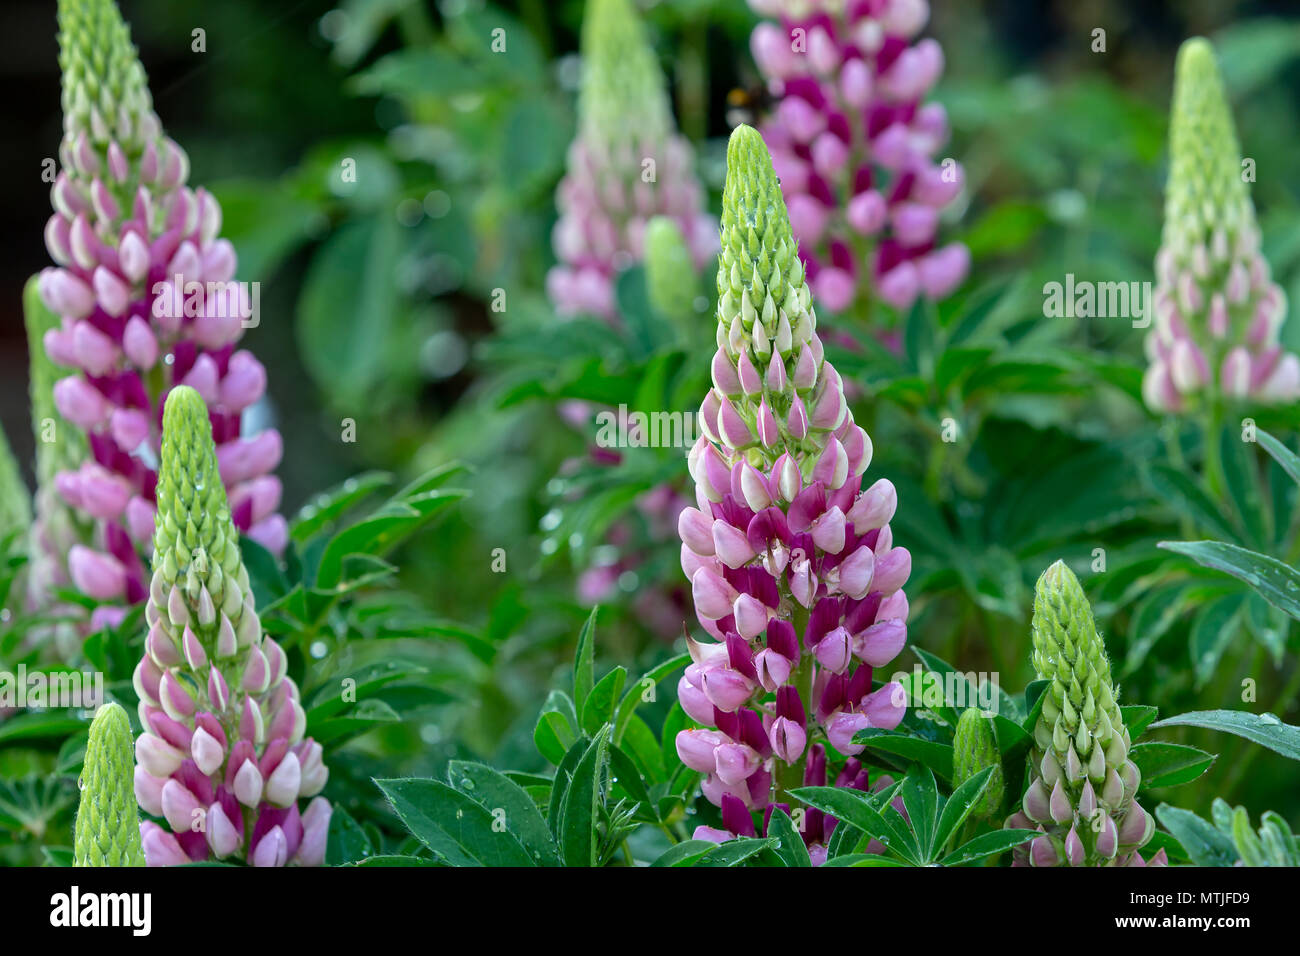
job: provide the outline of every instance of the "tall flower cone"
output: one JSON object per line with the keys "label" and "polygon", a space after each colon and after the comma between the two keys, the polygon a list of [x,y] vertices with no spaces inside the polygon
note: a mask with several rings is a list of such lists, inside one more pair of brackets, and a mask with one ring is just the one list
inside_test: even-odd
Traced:
{"label": "tall flower cone", "polygon": [[263,635],[220,474],[207,407],[196,390],[180,385],[165,401],[152,577],[146,609],[146,653],[133,675],[144,732],[138,740],[135,791],[142,809],[166,820],[172,832],[151,821],[141,825],[149,865],[165,865],[209,858],[242,858],[255,865],[320,864],[324,856],[331,806],[317,796],[300,816],[297,800],[319,794],[328,778],[319,743],[303,738],[305,719],[296,684],[286,675],[287,658],[275,641]]}
{"label": "tall flower cone", "polygon": [[1155,322],[1145,342],[1150,363],[1143,382],[1144,399],[1154,412],[1182,411],[1199,404],[1235,399],[1275,404],[1300,398],[1300,359],[1279,346],[1279,331],[1286,314],[1286,295],[1271,277],[1269,266],[1260,249],[1260,235],[1236,133],[1211,44],[1201,37],[1184,42],[1177,59],[1170,137],[1171,167],[1166,192],[1164,232],[1156,263]]}
{"label": "tall flower cone", "polygon": [[645,281],[650,304],[661,317],[677,325],[682,332],[684,344],[690,341],[690,336],[697,328],[695,302],[700,275],[695,266],[685,237],[674,220],[666,216],[655,216],[647,225],[645,239]]}
{"label": "tall flower cone", "polygon": [[[729,139],[721,231],[717,349],[712,364],[713,386],[698,412],[702,435],[688,457],[698,506],[684,510],[679,522],[684,572],[691,581],[697,618],[717,643],[688,642],[693,659],[677,688],[684,710],[704,728],[685,730],[676,739],[684,763],[704,774],[703,793],[722,810],[725,831],[700,828],[699,837],[720,839],[756,831],[751,814],[785,802],[787,792],[804,784],[868,787],[867,773],[855,756],[865,748],[852,740],[862,728],[895,728],[906,711],[905,693],[896,682],[874,688],[874,669],[886,666],[904,646],[908,603],[902,588],[911,571],[910,553],[894,545],[889,523],[896,506],[896,490],[886,478],[862,488],[873,449],[845,403],[840,376],[823,356],[812,300],[771,159],[757,130],[740,125]],[[815,859],[823,859],[832,822],[809,810],[803,834]],[[826,741],[848,760],[830,767]]]}
{"label": "tall flower cone", "polygon": [[[1015,865],[1052,866],[1147,865],[1139,851],[1153,837],[1155,821],[1136,800],[1141,776],[1130,756],[1131,741],[1121,714],[1104,645],[1095,627],[1091,607],[1075,574],[1059,560],[1043,573],[1037,584],[1032,621],[1033,663],[1040,679],[1051,681],[1044,691],[1041,714],[1036,726],[1029,762],[1030,784],[1022,800],[1022,809],[1007,820],[1007,827],[1037,829],[1043,834],[1015,851]],[[1166,860],[1162,849],[1149,863],[1162,866]]]}
{"label": "tall flower cone", "polygon": [[284,546],[288,529],[277,510],[282,488],[271,472],[281,456],[281,438],[273,429],[244,438],[240,416],[265,392],[265,369],[248,351],[235,351],[246,321],[256,317],[256,291],[234,281],[236,258],[230,242],[219,237],[222,211],[209,193],[187,187],[188,161],[183,150],[163,134],[135,49],[113,0],[59,0],[64,132],[59,154],[61,169],[52,188],[53,213],[44,232],[47,248],[56,265],[39,274],[40,299],[62,320],[41,337],[52,361],[77,370],[53,385],[53,397],[61,415],[87,433],[90,456],[58,473],[55,486],[66,501],[96,523],[93,546],[76,545],[68,552],[69,573],[78,590],[108,605],[143,601],[148,579],[141,558],[152,534],[161,405],[171,387],[186,383],[199,391],[212,409],[219,456],[237,527],[276,552]]}
{"label": "tall flower cone", "polygon": [[127,713],[118,703],[110,702],[100,706],[91,725],[85,759],[80,781],[80,803],[75,825],[74,863],[78,866],[145,866],[145,858],[141,843],[139,819],[132,783],[134,744]]}
{"label": "tall flower cone", "polygon": [[552,240],[559,263],[547,275],[547,291],[558,312],[564,315],[586,313],[617,320],[614,287],[617,274],[643,258],[647,221],[656,214],[671,217],[683,232],[697,269],[717,250],[711,218],[702,211],[702,191],[692,170],[692,149],[675,129],[662,73],[639,17],[629,0],[592,0],[587,5],[581,40],[583,75],[579,105],[579,131],[568,153],[568,171],[556,194],[560,215]]}
{"label": "tall flower cone", "polygon": [[994,767],[981,799],[972,807],[971,814],[977,817],[986,817],[995,813],[1001,805],[1005,791],[1004,775],[1001,765],[1001,755],[996,743],[992,718],[985,716],[978,708],[970,707],[961,714],[954,733],[954,764],[953,783],[956,788],[987,767]]}
{"label": "tall flower cone", "polygon": [[[42,303],[36,276],[29,280],[24,291],[24,312],[28,343],[31,416],[36,456],[35,514],[28,540],[25,595],[29,611],[72,617],[82,613],[78,606],[54,605],[54,589],[71,587],[67,557],[74,546],[90,544],[94,527],[90,518],[73,507],[57,488],[59,473],[78,469],[89,455],[85,434],[62,416],[55,405],[53,389],[59,377],[67,372],[52,361],[42,345],[46,333],[59,327],[61,320]],[[59,655],[70,660],[82,636],[76,625],[69,621],[57,625],[51,630],[42,629],[34,636],[41,641],[52,634]]]}
{"label": "tall flower cone", "polygon": [[930,13],[927,0],[748,0],[751,8],[765,18],[753,31],[750,49],[777,105],[760,127],[773,155],[809,281],[821,306],[835,313],[862,313],[875,299],[904,310],[918,298],[943,299],[963,281],[969,269],[969,251],[960,243],[939,244],[939,217],[958,197],[965,177],[955,160],[936,158],[949,133],[944,106],[924,99],[943,71],[944,53],[935,38],[918,38]]}

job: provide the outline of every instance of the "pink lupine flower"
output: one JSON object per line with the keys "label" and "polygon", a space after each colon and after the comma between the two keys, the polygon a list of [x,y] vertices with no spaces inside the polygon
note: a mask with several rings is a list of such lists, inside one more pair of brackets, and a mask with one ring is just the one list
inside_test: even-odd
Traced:
{"label": "pink lupine flower", "polygon": [[940,104],[923,101],[943,70],[943,51],[933,38],[916,39],[928,17],[927,0],[748,0],[756,13],[771,18],[757,25],[750,40],[753,56],[778,103],[760,125],[781,183],[808,282],[819,304],[835,313],[853,311],[875,298],[897,309],[907,309],[919,297],[941,300],[962,283],[969,269],[969,251],[960,243],[938,243],[939,214],[956,199],[963,185],[963,172],[954,159],[936,158],[948,135],[946,112]]}
{"label": "pink lupine flower", "polygon": [[[811,297],[771,161],[759,133],[742,125],[729,143],[719,268],[718,346],[712,366],[714,383],[698,416],[703,434],[688,456],[689,469],[696,486],[696,506],[681,511],[682,566],[691,586],[698,621],[715,643],[687,640],[692,659],[677,691],[685,712],[707,729],[682,731],[677,746],[684,763],[703,773],[702,790],[722,811],[726,832],[703,828],[696,836],[709,839],[754,832],[750,811],[767,811],[795,786],[826,783],[828,745],[849,758],[863,750],[854,735],[867,728],[894,729],[905,715],[906,698],[898,683],[877,681],[875,671],[893,659],[905,642],[908,603],[901,589],[911,571],[910,554],[894,544],[890,524],[898,498],[887,478],[862,486],[872,453],[871,441],[847,408],[840,376],[824,358]],[[830,823],[813,810],[803,836],[822,860]],[[850,758],[836,784],[866,789],[868,775]]]}
{"label": "pink lupine flower", "polygon": [[646,228],[654,216],[667,216],[680,228],[697,268],[716,252],[716,235],[711,218],[702,212],[703,194],[692,169],[693,157],[689,143],[676,132],[662,74],[636,13],[626,0],[591,0],[582,35],[583,71],[579,132],[568,152],[568,171],[556,194],[560,215],[552,237],[558,263],[547,276],[547,291],[560,315],[593,314],[614,321],[618,316],[613,287],[618,273],[644,258]]}
{"label": "pink lupine flower", "polygon": [[249,290],[234,281],[237,259],[229,241],[220,237],[221,209],[212,194],[187,187],[188,161],[182,149],[164,134],[127,29],[111,0],[60,4],[64,122],[59,173],[52,190],[54,212],[45,231],[46,246],[57,265],[43,270],[38,285],[43,303],[61,318],[61,324],[45,333],[43,345],[52,361],[77,370],[53,385],[54,403],[62,416],[87,432],[92,461],[59,477],[56,487],[70,505],[95,520],[94,559],[80,553],[71,572],[75,583],[101,602],[136,603],[146,596],[147,575],[140,555],[150,547],[163,402],[171,389],[180,383],[194,387],[208,403],[220,458],[233,463],[225,476],[232,501],[256,503],[235,510],[238,529],[275,550],[284,547],[286,522],[277,512],[280,488],[263,480],[278,464],[282,446],[274,430],[250,437],[243,434],[242,412],[265,393],[265,370],[252,354],[237,347],[246,320],[254,320]]}

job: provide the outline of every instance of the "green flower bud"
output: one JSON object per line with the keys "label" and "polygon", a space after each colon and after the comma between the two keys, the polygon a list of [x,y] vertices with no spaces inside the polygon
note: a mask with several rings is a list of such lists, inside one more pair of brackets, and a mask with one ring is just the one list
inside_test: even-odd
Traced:
{"label": "green flower bud", "polygon": [[990,816],[1000,808],[1004,794],[1004,778],[1001,763],[1001,756],[996,742],[992,719],[984,715],[978,708],[969,707],[960,715],[954,734],[954,768],[953,783],[956,788],[987,767],[995,768],[981,797],[973,806],[971,812],[976,817]]}
{"label": "green flower bud", "polygon": [[1126,865],[1140,861],[1137,851],[1150,840],[1155,822],[1135,800],[1141,776],[1129,755],[1131,740],[1123,721],[1103,641],[1097,631],[1090,605],[1075,574],[1060,560],[1047,569],[1037,582],[1032,621],[1033,662],[1040,678],[1050,682],[1044,691],[1029,760],[1030,784],[1022,802],[1022,811],[1007,821],[1009,826],[1037,826],[1045,835],[1032,842],[1025,861],[1040,865],[1067,863],[1075,866]]}
{"label": "green flower bud", "polygon": [[[841,379],[824,361],[812,300],[778,180],[767,148],[757,130],[743,125],[734,130],[729,140],[720,233],[717,345],[714,368],[715,390],[738,414],[752,438],[751,462],[765,468],[787,452],[808,475],[833,432],[841,439],[855,428],[843,397]],[[865,469],[870,455],[856,455],[850,466],[855,475]]]}
{"label": "green flower bud", "polygon": [[646,35],[639,13],[628,0],[589,0],[583,23],[581,41],[583,68],[579,108],[581,119],[580,135],[590,143],[602,141],[627,148],[638,142],[662,142],[673,136],[675,131],[663,73]]}
{"label": "green flower bud", "polygon": [[134,749],[132,733],[126,711],[118,703],[110,702],[100,707],[90,727],[86,756],[79,783],[81,790],[80,803],[75,823],[75,841],[74,860],[76,866],[145,866],[133,783]]}
{"label": "green flower bud", "polygon": [[694,329],[695,305],[699,282],[689,248],[679,226],[672,218],[663,215],[652,218],[647,225],[645,235],[645,280],[650,304],[661,317],[675,324],[687,335]]}
{"label": "green flower bud", "polygon": [[1165,244],[1188,248],[1197,241],[1209,242],[1216,227],[1226,227],[1232,240],[1240,229],[1256,230],[1255,213],[1243,175],[1239,143],[1211,44],[1204,37],[1187,40],[1179,50],[1175,71],[1175,87],[1171,116],[1170,139],[1171,165],[1166,195]]}

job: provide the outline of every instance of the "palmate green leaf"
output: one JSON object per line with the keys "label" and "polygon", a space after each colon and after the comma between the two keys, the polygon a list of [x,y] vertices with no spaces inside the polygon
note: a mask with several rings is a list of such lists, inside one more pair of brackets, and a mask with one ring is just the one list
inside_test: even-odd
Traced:
{"label": "palmate green leaf", "polygon": [[596,866],[599,846],[596,830],[598,819],[597,809],[602,797],[602,786],[608,763],[608,748],[610,729],[607,725],[599,730],[574,768],[572,779],[564,795],[560,813],[562,821],[560,839],[565,866]]}
{"label": "palmate green leaf", "polygon": [[1164,719],[1152,724],[1153,728],[1176,726],[1192,726],[1234,734],[1259,744],[1292,760],[1300,760],[1300,727],[1283,723],[1276,715],[1270,713],[1258,714],[1245,711],[1225,710],[1191,712]]}
{"label": "palmate green leaf", "polygon": [[1174,786],[1190,782],[1205,773],[1213,764],[1216,757],[1197,748],[1184,745],[1161,742],[1150,742],[1135,744],[1129,753],[1141,772],[1141,783],[1143,788]]}
{"label": "palmate green leaf", "polygon": [[1159,821],[1179,842],[1194,865],[1208,867],[1232,866],[1238,861],[1239,855],[1231,839],[1214,826],[1190,811],[1161,803],[1156,809],[1156,815]]}
{"label": "palmate green leaf", "polygon": [[1004,829],[981,834],[957,849],[938,862],[945,867],[962,865],[1000,853],[1026,842],[1038,836],[1038,831],[1022,829]]}
{"label": "palmate green leaf", "polygon": [[790,816],[779,808],[774,810],[768,823],[767,835],[777,841],[773,849],[774,854],[781,859],[785,866],[801,868],[812,867],[811,859],[803,839],[794,826]]}
{"label": "palmate green leaf", "polygon": [[893,755],[917,762],[928,768],[945,780],[951,780],[953,771],[953,749],[951,745],[876,728],[869,728],[856,733],[854,743],[864,745],[867,749],[875,752]]}
{"label": "palmate green leaf", "polygon": [[709,841],[692,839],[676,844],[657,858],[651,863],[651,867],[672,867],[691,866],[706,854],[714,850],[719,845]]}
{"label": "palmate green leaf", "polygon": [[[916,646],[913,650],[928,670],[942,677],[951,673],[960,676],[965,690],[965,706],[979,706],[977,688],[956,668],[934,654]],[[1024,713],[1019,701],[1008,694],[998,685],[994,684],[996,695],[995,712],[1016,722],[1023,719]]]}
{"label": "palmate green leaf", "polygon": [[556,846],[546,822],[533,800],[521,786],[494,769],[481,763],[453,760],[448,764],[448,780],[451,785],[498,817],[502,816],[505,827],[532,856],[539,866],[560,866],[560,860]]}
{"label": "palmate green leaf", "polygon": [[354,554],[382,555],[425,525],[445,509],[466,496],[466,491],[454,489],[429,491],[419,496],[388,504],[378,513],[349,526],[335,535],[323,549],[313,585],[318,589],[328,590],[337,586],[342,578],[344,558]]}
{"label": "palmate green leaf", "polygon": [[498,830],[493,814],[468,796],[437,780],[417,778],[375,780],[388,799],[394,810],[413,835],[441,859],[453,866],[536,866],[535,860],[511,832]]}
{"label": "palmate green leaf", "polygon": [[1294,619],[1300,620],[1300,573],[1274,558],[1248,550],[1232,544],[1214,541],[1174,542],[1159,542],[1160,548],[1188,556],[1205,567],[1224,572],[1245,582],[1268,602]]}
{"label": "palmate green leaf", "polygon": [[802,787],[791,791],[792,796],[856,827],[910,864],[917,866],[922,865],[915,837],[906,825],[901,815],[890,806],[880,813],[872,805],[871,796],[852,789],[832,787]]}
{"label": "palmate green leaf", "polygon": [[370,495],[392,483],[393,477],[390,473],[379,471],[369,471],[349,478],[336,487],[315,496],[302,507],[290,524],[290,535],[293,541],[303,543],[330,524],[340,518]]}
{"label": "palmate green leaf", "polygon": [[939,797],[933,773],[923,766],[911,768],[905,778],[901,788],[901,796],[915,840],[919,859],[923,862],[929,862],[933,855],[939,810]]}

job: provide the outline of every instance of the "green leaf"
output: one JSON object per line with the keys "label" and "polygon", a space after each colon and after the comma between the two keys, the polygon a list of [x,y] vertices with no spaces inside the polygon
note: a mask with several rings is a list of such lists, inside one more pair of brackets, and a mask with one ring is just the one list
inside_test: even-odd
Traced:
{"label": "green leaf", "polygon": [[789,815],[779,808],[774,810],[768,823],[767,835],[777,840],[774,851],[784,862],[787,867],[811,867],[811,859],[803,839],[795,828]]}
{"label": "green leaf", "polygon": [[901,795],[917,845],[919,859],[923,862],[929,862],[933,854],[938,812],[939,797],[933,774],[927,767],[913,768],[908,773],[901,788]]}
{"label": "green leaf", "polygon": [[366,407],[367,392],[385,376],[388,349],[396,335],[397,291],[399,286],[394,273],[403,245],[401,226],[389,210],[380,214],[348,222],[327,239],[315,256],[304,280],[296,325],[300,344],[299,355],[321,390],[337,408]]}
{"label": "green leaf", "polygon": [[995,768],[991,766],[984,768],[962,783],[945,802],[939,820],[933,845],[935,849],[941,851],[966,820],[972,808],[980,799]]}
{"label": "green leaf", "polygon": [[1275,437],[1263,430],[1257,430],[1256,435],[1257,441],[1265,450],[1283,469],[1290,478],[1300,485],[1300,458]]}
{"label": "green leaf", "polygon": [[367,835],[360,825],[351,817],[343,807],[335,805],[331,814],[327,841],[326,864],[332,866],[357,862],[374,855],[374,849]]}
{"label": "green leaf", "polygon": [[1146,705],[1127,705],[1121,707],[1121,716],[1132,740],[1137,740],[1146,729],[1157,717],[1158,711],[1157,707]]}
{"label": "green leaf", "polygon": [[533,857],[538,866],[560,866],[560,861],[556,847],[545,820],[534,801],[522,787],[494,769],[481,763],[453,760],[448,765],[448,779],[450,784],[466,796],[478,803],[503,822],[506,828]]}
{"label": "green leaf", "polygon": [[1198,611],[1192,626],[1189,638],[1189,650],[1195,671],[1197,688],[1202,687],[1213,675],[1223,654],[1239,631],[1241,622],[1240,611],[1247,598],[1244,594],[1225,596],[1209,603]]}
{"label": "green leaf", "polygon": [[558,767],[578,737],[577,720],[572,702],[562,690],[552,690],[546,700],[534,730],[534,742],[539,752],[552,764]]}
{"label": "green leaf", "polygon": [[581,723],[584,731],[594,735],[611,717],[617,700],[623,689],[627,674],[626,668],[618,666],[609,672],[595,685],[583,706]]}
{"label": "green leaf", "polygon": [[940,861],[941,866],[957,866],[998,854],[1028,841],[1039,835],[1038,831],[1022,829],[1005,829],[992,831],[976,837],[959,848]]}
{"label": "green leaf", "polygon": [[536,866],[533,859],[511,832],[497,831],[493,814],[465,795],[439,781],[419,778],[375,780],[387,797],[394,810],[413,835],[439,857],[454,866]]}
{"label": "green leaf", "polygon": [[1177,839],[1195,866],[1215,867],[1232,866],[1240,858],[1231,839],[1209,823],[1190,811],[1161,803],[1156,810],[1156,815],[1161,824]]}
{"label": "green leaf", "polygon": [[1300,727],[1285,724],[1275,715],[1270,713],[1258,714],[1244,711],[1224,710],[1191,712],[1164,719],[1152,725],[1153,728],[1176,726],[1192,726],[1230,733],[1250,740],[1293,760],[1300,760]]}
{"label": "green leaf", "polygon": [[317,495],[302,507],[290,525],[291,538],[300,544],[307,541],[326,526],[339,518],[374,492],[391,484],[393,476],[387,472],[369,471],[349,478],[335,488]]}
{"label": "green leaf", "polygon": [[596,828],[602,785],[608,758],[609,729],[606,725],[597,733],[574,770],[574,775],[563,800],[561,842],[565,866],[594,867],[597,862],[598,843]]}
{"label": "green leaf", "polygon": [[584,737],[577,740],[568,750],[559,763],[550,790],[547,817],[548,826],[558,845],[562,830],[564,801],[578,764],[585,754],[590,741]]}
{"label": "green leaf", "polygon": [[1230,544],[1213,541],[1160,542],[1158,547],[1188,556],[1203,566],[1227,573],[1243,581],[1255,589],[1268,602],[1295,619],[1300,620],[1300,575],[1293,569],[1274,558]]}
{"label": "green leaf", "polygon": [[951,780],[953,771],[953,749],[951,745],[877,728],[870,728],[857,732],[853,743],[862,744],[869,750],[898,756],[920,763],[934,772],[944,780]]}
{"label": "green leaf", "polygon": [[717,846],[697,861],[696,865],[711,867],[734,867],[742,864],[763,851],[775,847],[776,839],[755,838],[751,837],[731,840]]}
{"label": "green leaf", "polygon": [[689,663],[691,656],[687,653],[682,653],[662,663],[651,669],[629,687],[616,709],[613,721],[615,728],[614,742],[621,744],[624,734],[631,719],[647,691],[656,686],[668,676]]}
{"label": "green leaf", "polygon": [[1150,594],[1140,603],[1135,611],[1130,629],[1130,643],[1124,662],[1123,675],[1131,674],[1141,667],[1147,656],[1155,645],[1170,629],[1180,616],[1188,599],[1188,587],[1184,584],[1174,584],[1162,587]]}
{"label": "green leaf", "polygon": [[1199,777],[1213,765],[1215,756],[1190,746],[1161,742],[1138,743],[1131,748],[1130,755],[1140,770],[1143,788],[1175,786],[1189,782]]}
{"label": "green leaf", "polygon": [[575,708],[578,713],[583,713],[587,697],[591,692],[594,682],[594,631],[596,619],[599,608],[594,606],[579,634],[573,669],[574,699]]}
{"label": "green leaf", "polygon": [[1227,486],[1226,493],[1241,520],[1246,533],[1246,542],[1256,548],[1265,546],[1268,536],[1266,530],[1267,521],[1252,443],[1243,442],[1238,431],[1230,425],[1222,431],[1220,437],[1221,460]]}
{"label": "green leaf", "polygon": [[860,829],[868,836],[877,840],[888,850],[897,854],[913,865],[921,865],[918,848],[915,839],[897,812],[889,808],[882,814],[871,805],[869,795],[848,788],[828,787],[802,787],[791,791],[792,796]]}
{"label": "green leaf", "polygon": [[1191,517],[1197,528],[1206,533],[1212,533],[1221,538],[1237,540],[1238,532],[1224,518],[1221,511],[1205,491],[1183,472],[1165,464],[1151,465],[1150,473],[1151,483],[1158,496],[1173,505],[1176,510]]}
{"label": "green leaf", "polygon": [[692,866],[701,858],[715,849],[718,845],[710,841],[693,839],[683,841],[673,846],[658,857],[650,866],[655,867],[669,867]]}

